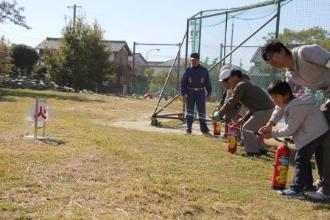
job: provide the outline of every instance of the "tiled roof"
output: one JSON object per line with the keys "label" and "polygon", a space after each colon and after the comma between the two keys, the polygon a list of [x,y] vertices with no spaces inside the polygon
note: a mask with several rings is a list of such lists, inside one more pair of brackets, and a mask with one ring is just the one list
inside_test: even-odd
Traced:
{"label": "tiled roof", "polygon": [[62,39],[58,38],[53,38],[47,37],[46,39],[36,46],[36,49],[58,49],[60,45],[60,40]]}
{"label": "tiled roof", "polygon": [[[60,45],[61,38],[55,38],[47,37],[46,39],[36,46],[36,49],[46,49],[44,48],[51,49],[58,49]],[[131,53],[131,52],[126,42],[126,41],[105,40],[104,40],[102,42],[111,47],[112,51],[112,52],[116,52],[120,51],[124,46],[130,55]]]}
{"label": "tiled roof", "polygon": [[[135,62],[139,62],[144,64],[148,63],[147,62],[141,53],[135,53]],[[128,60],[131,62],[133,62],[133,55],[132,55],[128,57]]]}
{"label": "tiled roof", "polygon": [[[171,60],[163,61],[151,61],[147,62],[149,66],[160,67],[170,67],[172,66],[175,59],[169,59]],[[185,60],[186,59],[181,57],[180,60],[180,66],[184,65]],[[178,60],[177,59],[175,65],[177,65]]]}

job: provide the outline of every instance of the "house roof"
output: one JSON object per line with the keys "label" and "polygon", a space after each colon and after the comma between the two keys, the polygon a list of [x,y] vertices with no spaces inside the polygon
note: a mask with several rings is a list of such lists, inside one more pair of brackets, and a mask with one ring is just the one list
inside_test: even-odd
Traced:
{"label": "house roof", "polygon": [[[148,64],[149,65],[147,66],[158,67],[168,68],[172,66],[175,59],[169,59],[171,60],[163,61],[151,61],[147,62]],[[184,64],[184,62],[185,58],[180,58],[180,66],[183,66]],[[175,64],[177,65],[178,60],[177,59]]]}
{"label": "house roof", "polygon": [[106,44],[108,46],[110,46],[113,52],[117,52],[121,50],[123,48],[125,48],[130,56],[132,53],[129,47],[128,46],[126,41],[110,40],[102,40],[102,42]]}
{"label": "house roof", "polygon": [[[61,38],[57,38],[47,37],[45,40],[38,44],[35,48],[38,49],[57,49],[61,46],[60,45]],[[124,48],[126,49],[129,55],[131,55],[131,51],[129,47],[128,46],[126,41],[107,40],[103,40],[101,41],[107,45],[105,46],[110,46],[112,50],[112,52],[117,52]]]}
{"label": "house roof", "polygon": [[60,40],[62,39],[58,38],[55,38],[47,37],[45,40],[38,44],[35,48],[38,49],[58,49],[60,45]]}
{"label": "house roof", "polygon": [[[147,62],[141,53],[135,53],[135,62],[144,64],[144,66]],[[128,57],[128,61],[131,62],[133,62],[133,55],[132,55]]]}

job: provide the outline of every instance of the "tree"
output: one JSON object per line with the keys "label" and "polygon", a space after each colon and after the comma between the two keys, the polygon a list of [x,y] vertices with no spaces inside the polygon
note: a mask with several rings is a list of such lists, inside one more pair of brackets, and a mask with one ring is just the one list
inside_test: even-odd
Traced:
{"label": "tree", "polygon": [[67,85],[69,84],[69,80],[68,76],[65,75],[63,71],[62,72],[64,60],[60,50],[46,50],[48,49],[44,50],[43,54],[41,58],[41,62],[44,63],[47,69],[46,72],[47,72],[46,77],[49,79],[54,81],[59,84],[63,85]]}
{"label": "tree", "polygon": [[20,44],[17,45],[15,44],[11,46],[10,51],[11,58],[13,59],[13,64],[18,68],[19,68],[25,72],[25,74],[30,75],[31,75],[31,72],[34,66],[38,61],[39,60],[39,56],[35,49],[26,45]]}
{"label": "tree", "polygon": [[[168,75],[168,72],[163,71],[152,78],[150,85],[150,89],[153,91],[158,91],[163,87],[164,83],[165,82]],[[177,92],[177,76],[176,72],[173,71],[170,76],[167,82],[165,89],[165,94],[167,95],[174,96]]]}
{"label": "tree", "polygon": [[146,68],[145,70],[144,68],[144,75],[147,79],[148,83],[152,83],[151,82],[153,78],[154,73],[154,69],[150,68]]}
{"label": "tree", "polygon": [[111,51],[102,41],[102,30],[96,22],[93,26],[84,23],[83,17],[78,19],[74,27],[73,28],[71,23],[63,29],[63,38],[61,41],[59,51],[53,52],[49,51],[44,58],[51,76],[57,83],[72,86],[75,90],[88,89],[94,89],[101,82],[111,78],[113,74],[113,69],[116,68],[110,65],[109,58]]}
{"label": "tree", "polygon": [[133,80],[132,87],[133,87],[132,90],[133,93],[142,94],[143,94],[149,91],[149,86],[148,79],[145,75],[139,74],[135,74],[133,77],[132,82]]}
{"label": "tree", "polygon": [[[313,28],[305,29],[297,31],[286,28],[283,31],[283,33],[279,34],[279,40],[280,40],[284,43],[290,47],[294,47],[298,45],[309,44],[318,44],[322,47],[327,48],[325,49],[330,50],[330,32],[320,27],[311,27]],[[274,38],[274,34],[273,33],[269,34],[268,33],[268,38]]]}
{"label": "tree", "polygon": [[9,55],[9,53],[8,44],[3,37],[0,40],[0,74],[4,74],[6,75],[10,74],[12,65],[11,63],[11,59]]}
{"label": "tree", "polygon": [[30,29],[30,27],[26,24],[25,19],[25,15],[24,17],[21,13],[25,10],[24,9],[23,7],[17,7],[17,2],[15,1],[11,2],[7,1],[1,1],[0,4],[0,23],[3,23],[7,21],[7,20],[17,25]]}
{"label": "tree", "polygon": [[[297,31],[286,28],[282,31],[284,32],[279,35],[278,39],[290,48],[292,48],[300,45],[311,44],[318,44],[325,49],[330,50],[330,32],[320,27],[313,27],[308,29],[304,29]],[[268,74],[271,76],[271,80],[282,78],[284,78],[285,71],[280,69],[275,69],[264,63],[259,64],[259,68],[260,72]],[[270,39],[275,39],[275,33],[269,33],[265,40]]]}

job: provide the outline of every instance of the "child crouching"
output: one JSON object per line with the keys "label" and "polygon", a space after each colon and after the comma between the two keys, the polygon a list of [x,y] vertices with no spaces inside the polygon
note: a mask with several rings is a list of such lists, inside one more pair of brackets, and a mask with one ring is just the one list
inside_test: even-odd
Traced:
{"label": "child crouching", "polygon": [[[271,96],[276,107],[268,123],[258,131],[262,136],[267,139],[274,137],[287,137],[292,136],[294,141],[296,150],[295,161],[295,169],[292,184],[289,188],[278,192],[282,195],[293,198],[304,199],[304,189],[309,188],[313,186],[313,181],[311,164],[310,160],[315,151],[316,148],[320,146],[323,136],[328,130],[328,126],[325,117],[319,109],[315,101],[312,96],[307,95],[297,98],[293,96],[292,91],[288,83],[284,81],[275,81],[268,88],[268,92]],[[276,130],[271,128],[284,116],[286,126]]]}

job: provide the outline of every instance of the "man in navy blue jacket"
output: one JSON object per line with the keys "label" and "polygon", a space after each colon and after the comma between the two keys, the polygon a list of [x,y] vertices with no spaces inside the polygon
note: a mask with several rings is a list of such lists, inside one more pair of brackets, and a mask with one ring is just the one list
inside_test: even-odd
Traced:
{"label": "man in navy blue jacket", "polygon": [[192,53],[190,57],[191,61],[191,66],[186,69],[181,80],[181,95],[183,102],[186,102],[186,109],[187,113],[186,117],[187,125],[187,129],[186,133],[190,134],[192,130],[193,119],[194,113],[194,107],[196,103],[199,116],[200,125],[200,129],[203,134],[207,135],[209,134],[209,130],[206,123],[206,101],[210,101],[211,97],[212,88],[208,71],[206,68],[200,65],[200,58],[198,53]]}

